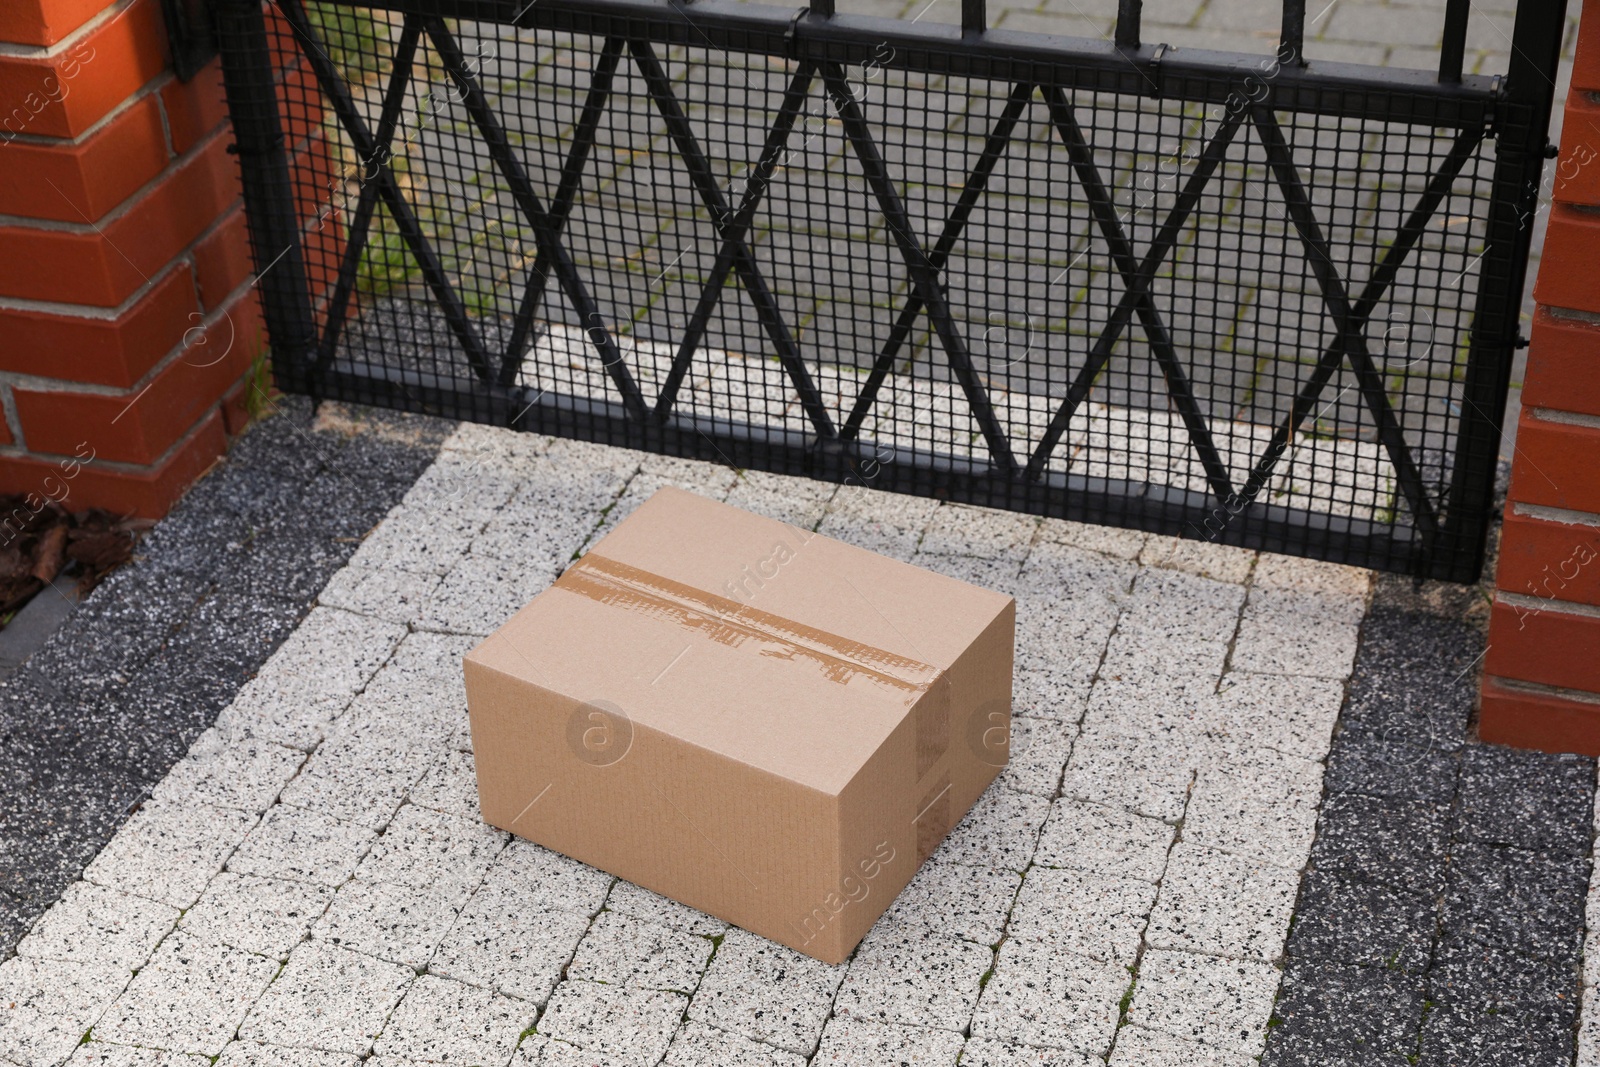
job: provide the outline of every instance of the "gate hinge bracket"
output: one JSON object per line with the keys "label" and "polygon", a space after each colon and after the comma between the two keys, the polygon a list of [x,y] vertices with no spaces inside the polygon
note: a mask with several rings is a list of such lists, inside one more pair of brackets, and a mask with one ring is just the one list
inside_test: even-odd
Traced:
{"label": "gate hinge bracket", "polygon": [[808,6],[797,9],[789,21],[783,37],[785,55],[792,59],[797,58],[797,32],[799,23],[811,12]]}
{"label": "gate hinge bracket", "polygon": [[1163,84],[1161,66],[1163,60],[1169,49],[1169,44],[1161,43],[1155,47],[1148,65],[1148,76],[1147,80],[1151,83],[1150,98],[1155,99],[1161,98],[1163,94]]}

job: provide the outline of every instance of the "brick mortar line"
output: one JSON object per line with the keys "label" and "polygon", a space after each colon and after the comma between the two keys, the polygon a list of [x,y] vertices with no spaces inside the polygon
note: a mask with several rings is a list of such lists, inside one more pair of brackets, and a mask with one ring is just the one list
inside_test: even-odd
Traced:
{"label": "brick mortar line", "polygon": [[34,45],[0,40],[0,60],[13,59],[50,59],[80,43],[82,39],[125,15],[142,0],[117,0],[51,45]]}
{"label": "brick mortar line", "polygon": [[[6,215],[0,215],[0,225],[44,233],[63,233],[78,236],[97,237],[111,245],[102,231],[118,222],[168,182],[176,172],[185,168],[209,151],[215,143],[231,136],[231,127],[221,123],[201,136],[182,154],[170,155],[158,172],[102,215],[89,221],[79,222]],[[78,204],[63,197],[64,202],[81,214]],[[217,220],[211,220],[206,229],[213,229]]]}

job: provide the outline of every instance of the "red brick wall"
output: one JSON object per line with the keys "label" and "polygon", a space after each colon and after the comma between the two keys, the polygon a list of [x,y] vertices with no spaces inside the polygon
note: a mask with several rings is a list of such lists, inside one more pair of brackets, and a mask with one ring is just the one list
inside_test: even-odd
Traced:
{"label": "red brick wall", "polygon": [[159,0],[3,0],[0,8],[0,191],[0,489],[148,516],[159,516],[225,448],[229,433],[241,429],[243,382],[264,345],[240,207],[237,167],[231,155],[217,63],[184,84],[171,75]]}
{"label": "red brick wall", "polygon": [[1532,329],[1500,555],[1481,696],[1480,734],[1487,741],[1548,750],[1600,754],[1600,257],[1600,28],[1600,0],[1587,0],[1581,24],[1576,63],[1552,186],[1553,202],[1535,294],[1539,306]]}

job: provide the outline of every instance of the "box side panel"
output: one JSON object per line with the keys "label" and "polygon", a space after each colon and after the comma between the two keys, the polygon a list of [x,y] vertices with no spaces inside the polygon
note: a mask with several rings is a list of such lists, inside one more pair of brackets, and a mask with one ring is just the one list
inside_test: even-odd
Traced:
{"label": "box side panel", "polygon": [[846,957],[1003,768],[1008,755],[1015,616],[1014,604],[1008,603],[953,665],[844,790],[840,799],[841,882],[832,899],[849,903],[814,914],[829,916],[836,957]]}
{"label": "box side panel", "polygon": [[815,955],[799,919],[838,882],[838,800],[812,789],[633,722],[614,705],[582,702],[467,660],[466,685],[482,811],[487,822],[786,945]]}
{"label": "box side panel", "polygon": [[954,819],[957,823],[1008,762],[1015,640],[1015,602],[1011,600],[949,669],[951,713],[948,760]]}

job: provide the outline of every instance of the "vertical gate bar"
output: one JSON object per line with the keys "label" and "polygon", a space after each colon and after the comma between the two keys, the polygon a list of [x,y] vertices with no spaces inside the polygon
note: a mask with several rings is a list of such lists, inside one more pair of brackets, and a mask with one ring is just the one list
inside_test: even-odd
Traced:
{"label": "vertical gate bar", "polygon": [[1120,48],[1139,48],[1141,41],[1141,24],[1142,0],[1119,0],[1117,19],[1115,30],[1115,44]]}
{"label": "vertical gate bar", "polygon": [[[333,294],[329,302],[315,367],[317,372],[324,372],[334,359],[357,279],[358,271],[378,202],[378,184],[364,179],[354,215],[347,228],[345,247]],[[392,71],[390,83],[385,95],[374,140],[373,156],[360,161],[363,174],[373,166],[388,167],[392,165],[391,143],[398,128],[402,108],[411,79],[412,67],[421,31],[420,22],[413,16],[406,16],[391,62]]]}
{"label": "vertical gate bar", "polygon": [[1463,71],[1463,62],[1471,0],[1447,0],[1438,79],[1441,83],[1460,83]]}
{"label": "vertical gate bar", "polygon": [[1518,5],[1504,98],[1497,109],[1497,149],[1487,249],[1480,263],[1480,281],[1474,316],[1441,547],[1433,576],[1474,581],[1482,566],[1509,380],[1518,335],[1528,256],[1536,213],[1566,13],[1566,0],[1529,0]]}
{"label": "vertical gate bar", "polygon": [[1305,0],[1283,0],[1283,12],[1280,49],[1277,58],[1281,64],[1293,66],[1303,66],[1305,62],[1303,48],[1305,24]]}
{"label": "vertical gate bar", "polygon": [[[620,37],[609,37],[605,41],[591,76],[590,87],[572,137],[572,144],[549,208],[550,227],[558,238],[576,201],[585,165],[595,144],[597,131],[607,103],[624,44]],[[541,249],[536,255],[531,275],[514,320],[510,337],[503,352],[498,382],[509,387],[514,383],[551,271],[550,260]]]}
{"label": "vertical gate bar", "polygon": [[962,0],[962,28],[964,33],[980,34],[985,32],[987,28],[986,0]]}
{"label": "vertical gate bar", "polygon": [[915,230],[893,181],[864,114],[849,87],[841,65],[829,62],[823,68],[825,83],[834,103],[834,110],[862,168],[864,180],[873,193],[889,231],[907,267],[911,280],[940,340],[952,370],[967,399],[973,417],[989,449],[995,468],[1008,476],[1019,469],[1005,430],[985,389],[985,381],[974,368],[963,336],[955,325],[942,285],[915,235]]}
{"label": "vertical gate bar", "polygon": [[302,382],[316,344],[316,327],[305,269],[298,214],[279,111],[273,64],[261,0],[218,0],[215,6],[215,23],[223,64],[223,80],[241,176],[248,228],[253,248],[263,316],[270,340],[275,375],[287,387]]}

